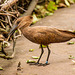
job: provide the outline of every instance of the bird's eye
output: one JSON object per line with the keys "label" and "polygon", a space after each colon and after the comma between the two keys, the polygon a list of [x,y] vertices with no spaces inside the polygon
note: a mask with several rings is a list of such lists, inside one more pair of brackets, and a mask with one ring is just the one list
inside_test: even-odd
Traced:
{"label": "bird's eye", "polygon": [[30,19],[33,19],[32,15],[31,17],[30,15]]}

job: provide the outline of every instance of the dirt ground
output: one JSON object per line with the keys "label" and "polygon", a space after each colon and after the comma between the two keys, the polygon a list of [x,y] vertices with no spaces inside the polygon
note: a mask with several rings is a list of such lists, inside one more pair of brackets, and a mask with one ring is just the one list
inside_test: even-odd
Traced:
{"label": "dirt ground", "polygon": [[[75,57],[75,44],[71,45],[67,45],[67,42],[61,43],[50,44],[49,46],[51,50],[51,53],[49,61],[50,65],[44,66],[40,66],[30,65],[26,63],[26,60],[31,59],[32,59],[31,56],[39,56],[41,51],[39,47],[40,46],[36,44],[31,42],[22,36],[23,37],[21,37],[18,39],[17,40],[16,46],[15,50],[16,48],[16,53],[14,58],[10,60],[5,60],[7,59],[0,58],[0,66],[2,66],[4,70],[2,71],[0,71],[0,75],[75,75],[75,66],[72,61],[72,59],[68,59],[69,57],[69,55],[71,55]],[[33,26],[41,25],[40,26],[44,25],[49,26],[60,29],[73,30],[75,30],[75,4],[70,7],[66,8],[64,8],[60,9],[55,12],[53,16],[48,16],[42,19]],[[45,63],[47,55],[47,50],[46,48],[44,49],[45,51],[42,58],[40,62]],[[21,71],[17,71],[17,68],[18,62],[21,62],[21,67],[22,67]],[[34,51],[33,52],[29,52],[29,49],[34,49]],[[75,42],[75,39],[71,39],[73,40],[69,40]],[[37,61],[36,58],[35,60]]]}

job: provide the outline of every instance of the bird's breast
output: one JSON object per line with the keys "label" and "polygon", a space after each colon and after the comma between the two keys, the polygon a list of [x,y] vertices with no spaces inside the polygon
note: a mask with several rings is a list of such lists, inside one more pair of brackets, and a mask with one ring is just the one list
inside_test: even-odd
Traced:
{"label": "bird's breast", "polygon": [[69,40],[74,37],[71,36],[71,35],[65,32],[65,33],[60,31],[56,29],[49,28],[43,27],[31,27],[33,28],[30,27],[28,28],[22,29],[22,32],[25,37],[29,40],[33,42],[38,44],[42,44],[47,45],[51,43],[55,43],[64,42]]}

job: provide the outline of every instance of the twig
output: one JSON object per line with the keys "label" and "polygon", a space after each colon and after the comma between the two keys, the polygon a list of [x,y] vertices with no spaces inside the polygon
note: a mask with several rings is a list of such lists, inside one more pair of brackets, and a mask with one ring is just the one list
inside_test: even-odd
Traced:
{"label": "twig", "polygon": [[6,28],[2,22],[0,20],[1,26],[5,29]]}
{"label": "twig", "polygon": [[6,40],[7,42],[9,40],[10,36],[11,35],[9,35]]}
{"label": "twig", "polygon": [[[12,26],[12,24],[10,20],[10,16],[7,15],[9,25],[10,25],[11,28]],[[8,13],[7,12],[7,14],[8,14]]]}
{"label": "twig", "polygon": [[[44,2],[45,0],[39,0],[38,3],[41,3]],[[46,0],[46,1],[48,1]]]}
{"label": "twig", "polygon": [[5,39],[0,39],[0,42],[3,42],[4,40]]}
{"label": "twig", "polygon": [[24,11],[26,12],[26,10],[21,7],[18,6],[18,8],[19,8]]}
{"label": "twig", "polygon": [[4,3],[5,4],[0,5],[1,6],[1,10],[3,10],[9,8],[9,6],[15,5],[13,4],[15,3],[19,0],[9,0]]}
{"label": "twig", "polygon": [[8,22],[1,19],[0,20],[1,21],[7,23],[8,23]]}
{"label": "twig", "polygon": [[0,15],[8,15],[13,17],[16,18],[14,15],[5,13],[0,13]]}
{"label": "twig", "polygon": [[18,14],[18,12],[16,11],[12,12],[7,12],[10,14]]}
{"label": "twig", "polygon": [[0,27],[0,32],[6,32],[7,34],[7,31],[5,29],[1,28]]}

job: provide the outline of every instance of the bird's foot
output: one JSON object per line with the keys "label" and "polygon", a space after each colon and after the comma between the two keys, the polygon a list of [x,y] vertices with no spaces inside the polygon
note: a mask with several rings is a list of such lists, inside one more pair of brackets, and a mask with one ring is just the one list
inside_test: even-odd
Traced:
{"label": "bird's foot", "polygon": [[40,63],[35,63],[35,65],[42,66],[46,66],[50,64],[51,63],[44,63],[46,64]]}
{"label": "bird's foot", "polygon": [[50,62],[49,64],[47,60],[45,64],[42,65],[45,66],[50,64]]}
{"label": "bird's foot", "polygon": [[50,64],[51,63],[47,63],[43,64],[43,66],[46,66]]}
{"label": "bird's foot", "polygon": [[51,63],[44,63],[46,64],[40,63],[36,62],[38,63],[30,63],[30,65],[32,65],[43,66],[49,65]]}
{"label": "bird's foot", "polygon": [[29,65],[33,65],[42,66],[44,65],[41,63],[35,62],[37,63],[29,63]]}

